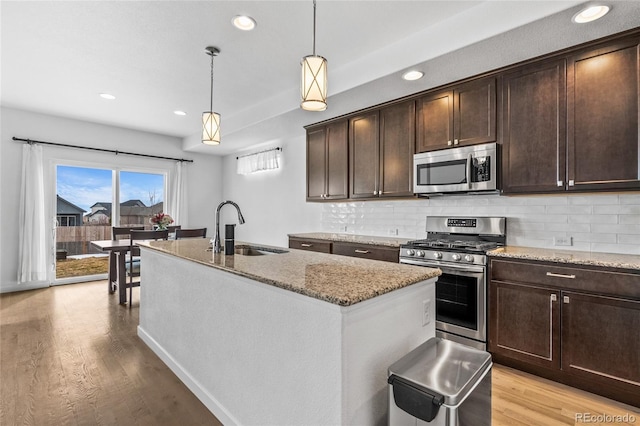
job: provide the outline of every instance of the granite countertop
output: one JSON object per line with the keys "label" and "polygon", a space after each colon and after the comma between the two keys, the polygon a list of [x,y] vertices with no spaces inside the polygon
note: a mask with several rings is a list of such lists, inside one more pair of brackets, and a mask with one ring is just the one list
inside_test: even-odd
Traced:
{"label": "granite countertop", "polygon": [[488,252],[488,255],[493,257],[512,258],[552,262],[579,265],[585,265],[635,270],[640,270],[640,256],[634,255],[577,251],[561,250],[515,246],[508,246]]}
{"label": "granite countertop", "polygon": [[410,240],[405,238],[387,237],[369,236],[350,234],[330,233],[318,232],[316,233],[308,233],[288,234],[289,237],[330,241],[335,242],[346,242],[384,246],[399,248],[402,244],[405,244]]}
{"label": "granite countertop", "polygon": [[[439,276],[442,272],[438,269],[349,257],[294,249],[287,249],[258,245],[267,250],[282,250],[286,253],[254,256],[241,255],[227,256],[221,253],[214,254],[209,248],[210,244],[208,239],[185,239],[179,240],[139,242],[141,246],[189,260],[234,274],[342,306],[349,306],[421,281]],[[236,247],[246,243],[236,241]]]}

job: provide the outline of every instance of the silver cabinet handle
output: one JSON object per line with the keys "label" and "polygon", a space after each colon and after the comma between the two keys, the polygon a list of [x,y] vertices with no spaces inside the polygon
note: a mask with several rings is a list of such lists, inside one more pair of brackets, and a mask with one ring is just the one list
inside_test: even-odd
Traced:
{"label": "silver cabinet handle", "polygon": [[568,184],[569,186],[573,186],[575,185],[575,181],[573,180],[569,180]]}
{"label": "silver cabinet handle", "polygon": [[372,253],[368,250],[364,250],[354,249],[355,253],[363,254],[367,254]]}
{"label": "silver cabinet handle", "polygon": [[564,183],[562,180],[558,180],[557,182],[557,186],[560,187],[561,187],[565,184]]}
{"label": "silver cabinet handle", "polygon": [[565,296],[563,297],[563,301],[565,304],[569,304],[570,303],[570,299],[569,296]]}
{"label": "silver cabinet handle", "polygon": [[552,277],[565,278],[570,279],[574,279],[577,277],[573,274],[569,275],[563,274],[559,274],[548,272],[547,271],[546,275]]}
{"label": "silver cabinet handle", "polygon": [[450,140],[448,140],[447,143],[448,146],[452,146],[452,141]]}
{"label": "silver cabinet handle", "polygon": [[550,296],[550,300],[553,302],[557,301],[557,295],[555,294],[551,294]]}
{"label": "silver cabinet handle", "polygon": [[312,247],[313,245],[314,244],[301,243],[301,246],[304,247]]}
{"label": "silver cabinet handle", "polygon": [[454,145],[458,145],[459,144],[459,140],[458,139],[454,139]]}

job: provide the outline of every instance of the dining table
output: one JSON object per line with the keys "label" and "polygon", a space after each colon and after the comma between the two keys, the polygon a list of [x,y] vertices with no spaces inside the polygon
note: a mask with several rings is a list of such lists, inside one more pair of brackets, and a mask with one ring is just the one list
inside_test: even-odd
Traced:
{"label": "dining table", "polygon": [[127,304],[126,290],[127,286],[126,279],[126,254],[130,251],[131,244],[129,239],[121,239],[119,240],[102,240],[90,241],[93,246],[105,252],[109,252],[108,290],[109,294],[114,293],[116,288],[118,289],[119,299],[119,304]]}

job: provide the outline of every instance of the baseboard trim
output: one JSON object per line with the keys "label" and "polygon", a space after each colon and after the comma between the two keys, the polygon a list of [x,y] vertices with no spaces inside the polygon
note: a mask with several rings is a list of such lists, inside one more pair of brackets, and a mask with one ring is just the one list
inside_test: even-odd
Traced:
{"label": "baseboard trim", "polygon": [[7,293],[25,291],[47,288],[51,287],[49,281],[38,281],[38,282],[19,284],[15,284],[8,286],[4,286],[0,287],[0,293]]}
{"label": "baseboard trim", "polygon": [[236,425],[240,424],[220,403],[216,398],[212,395],[188,372],[152,337],[139,325],[137,328],[137,334],[145,343],[194,394],[216,417],[223,425]]}

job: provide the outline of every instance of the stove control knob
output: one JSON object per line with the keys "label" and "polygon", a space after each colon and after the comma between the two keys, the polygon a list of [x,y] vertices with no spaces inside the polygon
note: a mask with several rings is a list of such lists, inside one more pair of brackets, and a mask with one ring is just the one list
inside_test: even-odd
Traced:
{"label": "stove control knob", "polygon": [[464,260],[467,262],[472,263],[474,261],[474,257],[471,255],[468,254],[464,256]]}
{"label": "stove control knob", "polygon": [[433,256],[434,256],[435,259],[442,259],[443,256],[441,252],[435,252]]}
{"label": "stove control knob", "polygon": [[415,251],[413,249],[409,249],[408,251],[407,249],[407,255],[409,256],[413,256],[415,255]]}
{"label": "stove control knob", "polygon": [[416,256],[420,257],[424,257],[425,255],[424,251],[420,250],[416,251]]}
{"label": "stove control knob", "polygon": [[460,261],[461,259],[461,255],[456,253],[452,255],[452,259],[455,261]]}

